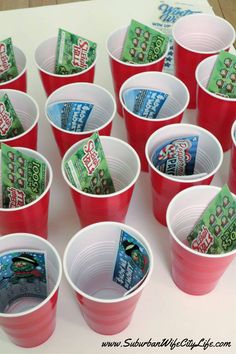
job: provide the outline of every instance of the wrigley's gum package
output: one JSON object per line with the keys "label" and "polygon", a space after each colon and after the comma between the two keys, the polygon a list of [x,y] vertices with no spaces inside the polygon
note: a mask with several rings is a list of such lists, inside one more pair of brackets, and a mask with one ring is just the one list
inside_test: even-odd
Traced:
{"label": "wrigley's gum package", "polygon": [[168,37],[164,34],[158,31],[136,21],[132,20],[127,32],[120,60],[126,62],[141,64],[152,62],[160,58],[165,52],[167,47],[168,41]]}
{"label": "wrigley's gum package", "polygon": [[109,194],[115,192],[115,190],[112,179],[110,174],[105,156],[98,133],[94,133],[91,137],[84,142],[80,147],[65,163],[65,170],[69,180],[76,187],[87,193],[94,194]]}
{"label": "wrigley's gum package", "polygon": [[220,254],[232,251],[236,248],[236,203],[226,184],[211,202],[203,213],[190,234],[187,238],[189,245],[192,249],[202,253],[213,254]]}
{"label": "wrigley's gum package", "polygon": [[179,176],[192,175],[194,174],[194,170],[196,158],[198,142],[198,136],[191,136],[185,137],[176,138],[167,142],[159,147],[155,150],[152,157],[152,161],[155,167],[162,172],[169,175]]}
{"label": "wrigley's gum package", "polygon": [[147,118],[153,119],[157,118],[158,114],[166,100],[168,96],[168,94],[161,91],[149,89],[135,88],[131,88],[133,89],[128,89],[123,92],[123,99],[126,106],[129,110],[138,115],[142,117]]}
{"label": "wrigley's gum package", "polygon": [[62,29],[59,29],[57,45],[56,56],[55,73],[57,74],[64,75],[76,73],[80,72],[86,69],[91,66],[94,61],[96,57],[96,50],[97,44],[82,37],[71,33]]}
{"label": "wrigley's gum package", "polygon": [[236,56],[230,53],[221,50],[217,58],[208,83],[207,88],[210,92],[230,98],[236,98]]}
{"label": "wrigley's gum package", "polygon": [[4,94],[0,99],[0,140],[10,138],[18,135],[24,132],[24,129],[17,115],[7,94]]}
{"label": "wrigley's gum package", "polygon": [[8,81],[14,78],[18,75],[18,71],[17,67],[11,38],[7,38],[7,39],[0,41],[0,83]]}
{"label": "wrigley's gum package", "polygon": [[2,190],[2,202],[3,208],[15,208],[23,206],[30,203],[38,198],[44,191],[46,187],[46,167],[45,163],[29,156],[26,154],[21,152],[14,148],[2,143],[1,146]]}

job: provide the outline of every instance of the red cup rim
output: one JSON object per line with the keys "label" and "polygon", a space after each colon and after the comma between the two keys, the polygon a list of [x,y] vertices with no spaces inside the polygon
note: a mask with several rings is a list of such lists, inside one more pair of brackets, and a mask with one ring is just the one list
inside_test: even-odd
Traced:
{"label": "red cup rim", "polygon": [[[141,120],[152,122],[161,122],[170,120],[177,117],[179,115],[183,113],[187,107],[189,103],[190,97],[189,92],[185,84],[180,80],[176,77],[170,74],[162,72],[148,71],[146,72],[137,74],[127,79],[122,85],[119,92],[119,99],[124,110],[126,110],[128,113]],[[122,95],[124,87],[127,82],[132,80],[135,77],[141,76],[146,74],[151,73],[152,73],[156,76],[167,76],[174,80],[175,81],[177,81],[186,89],[187,99],[186,103],[182,109],[178,112],[173,115],[168,117],[155,119],[142,117],[134,113],[126,107],[125,103],[124,103]]]}
{"label": "red cup rim", "polygon": [[199,79],[199,71],[200,71],[202,66],[208,61],[212,61],[217,58],[218,55],[213,55],[215,56],[211,56],[207,58],[206,58],[199,63],[197,67],[195,72],[195,76],[197,83],[202,90],[209,95],[217,99],[224,101],[232,102],[236,102],[236,98],[229,98],[218,95],[206,89],[206,87],[204,87]]}
{"label": "red cup rim", "polygon": [[9,142],[15,141],[29,133],[37,124],[39,120],[39,108],[37,103],[33,97],[26,93],[18,90],[10,89],[1,89],[0,87],[0,93],[1,95],[1,91],[8,92],[14,92],[19,94],[20,95],[26,95],[32,102],[35,106],[36,110],[36,117],[33,123],[27,130],[20,134],[16,136],[10,138],[4,139],[1,140],[1,143],[5,143],[6,144]]}
{"label": "red cup rim", "polygon": [[50,242],[43,238],[37,235],[28,233],[12,233],[14,234],[9,234],[1,237],[1,239],[12,237],[16,237],[24,235],[27,236],[31,236],[38,239],[42,242],[46,244],[51,248],[57,259],[59,267],[58,276],[58,278],[55,285],[53,289],[47,297],[47,298],[42,301],[41,303],[28,310],[17,313],[11,314],[0,313],[0,318],[16,318],[23,316],[28,315],[38,310],[51,300],[50,299],[54,296],[54,295],[58,289],[61,281],[62,275],[62,265],[60,257],[57,250],[56,249]]}
{"label": "red cup rim", "polygon": [[[115,116],[116,112],[116,103],[113,97],[110,92],[101,86],[93,83],[80,82],[82,83],[74,83],[62,86],[56,90],[51,93],[47,99],[45,105],[45,115],[48,121],[53,127],[62,132],[70,134],[74,136],[79,136],[87,134],[92,134],[97,131],[99,132],[101,130],[110,124],[113,120]],[[114,106],[113,112],[111,116],[107,122],[106,122],[98,128],[91,130],[79,132],[74,132],[63,129],[52,122],[50,118],[48,117],[47,110],[48,103],[52,96],[59,91],[68,86],[79,86],[77,85],[82,86],[91,85],[100,89],[101,89],[108,94],[112,101]]]}
{"label": "red cup rim", "polygon": [[[128,225],[116,222],[101,222],[92,224],[82,229],[73,236],[68,243],[64,252],[63,261],[63,265],[64,273],[68,282],[75,292],[81,294],[85,298],[91,301],[102,303],[106,303],[110,304],[120,302],[118,303],[128,300],[136,295],[143,290],[143,289],[147,284],[150,280],[152,274],[153,268],[153,255],[150,247],[147,241],[137,230],[132,227]],[[150,263],[150,267],[148,273],[146,277],[137,289],[132,292],[126,296],[118,298],[112,299],[105,299],[97,298],[86,293],[79,289],[72,281],[68,273],[66,265],[66,260],[69,249],[74,240],[79,234],[84,232],[92,228],[96,227],[96,225],[109,225],[107,224],[118,226],[122,229],[128,230],[134,233],[134,235],[138,235],[138,238],[148,251]]]}
{"label": "red cup rim", "polygon": [[[127,62],[124,62],[119,59],[116,58],[110,51],[108,47],[108,42],[112,35],[119,30],[126,29],[124,28],[128,29],[129,25],[121,27],[118,28],[108,35],[106,42],[106,49],[109,56],[115,61],[125,66],[132,67],[145,67],[153,65],[163,60],[166,56],[169,50],[169,41],[166,48],[166,50],[162,56],[156,60],[148,63],[140,64],[135,63],[135,64]],[[159,32],[163,33],[164,34],[163,32],[159,30]]]}
{"label": "red cup rim", "polygon": [[17,48],[17,50],[19,50],[24,57],[25,61],[25,64],[23,68],[22,69],[22,70],[17,76],[12,79],[5,82],[0,83],[0,84],[0,89],[4,89],[5,88],[1,88],[2,87],[12,83],[20,78],[25,74],[27,66],[27,60],[25,55],[23,51],[18,47],[14,45],[13,44],[13,48]]}
{"label": "red cup rim", "polygon": [[236,148],[236,136],[235,138],[236,130],[236,120],[235,120],[232,126],[231,131],[231,135],[233,143],[235,146]]}
{"label": "red cup rim", "polygon": [[[200,182],[209,178],[215,174],[219,169],[222,164],[223,160],[223,150],[221,145],[216,137],[211,133],[205,129],[195,125],[183,123],[179,123],[175,124],[171,124],[171,127],[189,126],[204,132],[211,136],[211,137],[215,142],[218,146],[221,153],[220,159],[218,164],[216,168],[208,174],[199,178],[185,179],[178,178],[176,177],[174,178],[170,175],[164,173],[157,169],[153,164],[150,157],[149,156],[148,149],[150,142],[155,134],[158,132],[156,130],[149,138],[146,144],[145,148],[145,152],[146,158],[148,162],[149,167],[156,173],[157,173],[162,177],[167,179],[173,182],[175,182],[187,184],[191,184],[196,182]],[[168,126],[165,126],[157,130],[160,132],[161,130],[165,130]]]}
{"label": "red cup rim", "polygon": [[188,16],[192,16],[211,17],[216,17],[222,22],[224,22],[231,28],[233,35],[232,41],[228,44],[222,48],[221,48],[218,50],[206,51],[202,51],[190,49],[184,45],[178,40],[176,38],[175,33],[175,29],[179,24],[181,22],[185,20],[185,16],[182,17],[178,19],[179,20],[175,22],[172,28],[172,35],[175,42],[180,46],[186,50],[193,53],[202,54],[214,54],[219,52],[219,51],[228,49],[234,42],[235,40],[235,31],[233,26],[227,21],[221,17],[215,15],[215,14],[195,13],[196,14],[191,14]]}
{"label": "red cup rim", "polygon": [[[46,70],[41,67],[38,63],[36,59],[36,52],[39,46],[44,43],[46,41],[44,41],[40,43],[40,45],[36,48],[34,56],[34,62],[39,71],[43,72],[48,75],[59,78],[69,78],[79,76],[87,72],[92,69],[95,65],[97,61],[98,56],[98,52],[96,48],[96,56],[93,63],[86,69],[80,72],[71,74],[63,75],[56,74]],[[51,40],[58,37],[52,37],[46,40],[47,41]]]}
{"label": "red cup rim", "polygon": [[0,207],[0,212],[4,212],[8,213],[20,211],[24,209],[28,208],[39,202],[48,192],[50,189],[52,183],[53,173],[52,168],[47,159],[41,154],[37,151],[28,148],[18,147],[14,147],[14,148],[24,152],[27,153],[27,151],[33,152],[36,156],[37,157],[38,157],[46,164],[49,176],[47,185],[43,193],[35,200],[30,203],[20,207],[12,208],[6,208]]}
{"label": "red cup rim", "polygon": [[63,157],[61,164],[61,169],[63,177],[65,181],[69,186],[72,189],[76,192],[81,194],[89,198],[101,199],[106,198],[111,198],[121,194],[125,192],[133,186],[136,182],[140,174],[141,169],[141,165],[139,157],[135,150],[129,144],[122,140],[114,137],[106,136],[100,136],[101,142],[105,139],[106,140],[114,140],[119,142],[127,147],[133,152],[134,158],[136,158],[137,166],[137,172],[135,176],[131,182],[124,188],[118,191],[113,193],[100,195],[94,194],[86,193],[83,191],[78,189],[74,186],[72,184],[67,177],[65,172],[64,169],[64,164],[66,160],[70,154],[70,151],[73,150],[76,145],[80,145],[80,144],[88,139],[88,138],[83,139],[78,142],[77,142],[70,147],[66,152]]}
{"label": "red cup rim", "polygon": [[181,191],[174,197],[173,198],[169,204],[167,209],[166,216],[167,226],[172,238],[183,248],[187,251],[195,255],[205,258],[216,258],[214,259],[224,258],[236,254],[236,249],[226,253],[220,254],[207,254],[196,251],[192,249],[186,245],[181,241],[179,239],[175,234],[171,225],[170,216],[170,211],[173,206],[178,199],[181,198],[182,195],[190,193],[193,189],[201,189],[206,191],[207,194],[207,190],[211,189],[219,192],[220,191],[220,187],[212,186],[207,186],[203,185],[201,186],[196,186],[190,187]]}

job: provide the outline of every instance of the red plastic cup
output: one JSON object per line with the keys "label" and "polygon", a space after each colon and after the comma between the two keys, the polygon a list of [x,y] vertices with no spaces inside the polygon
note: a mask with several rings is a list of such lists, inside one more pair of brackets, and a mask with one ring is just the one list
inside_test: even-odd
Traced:
{"label": "red plastic cup", "polygon": [[78,189],[71,184],[65,172],[64,166],[65,162],[74,154],[86,139],[84,139],[72,146],[65,154],[62,161],[62,173],[65,180],[70,189],[77,213],[80,219],[81,226],[83,227],[96,222],[105,221],[113,221],[124,222],[135,185],[140,173],[140,161],[138,156],[134,149],[130,145],[119,139],[112,137],[101,136],[100,138],[114,185],[115,189],[114,193],[103,195],[88,194]]}
{"label": "red plastic cup", "polygon": [[14,344],[22,347],[29,348],[37,346],[45,342],[53,333],[56,325],[56,311],[59,285],[61,280],[62,270],[61,260],[55,248],[47,241],[35,235],[21,232],[21,233],[10,234],[0,238],[0,253],[12,250],[23,249],[29,250],[30,249],[45,251],[47,256],[48,285],[48,294],[47,298],[38,303],[38,300],[32,298],[26,297],[19,298],[15,304],[14,302],[14,310],[6,312],[0,312],[0,324],[2,328],[6,333]]}
{"label": "red plastic cup", "polygon": [[121,61],[120,58],[122,52],[123,46],[127,31],[129,26],[125,26],[125,27],[118,29],[109,35],[107,42],[107,50],[109,57],[110,65],[114,88],[117,107],[117,111],[120,116],[123,116],[122,107],[119,98],[119,94],[120,88],[124,82],[130,77],[136,74],[147,71],[162,71],[164,65],[164,61],[168,50],[168,45],[166,51],[163,56],[156,60],[150,63],[142,64],[133,64],[126,62]]}
{"label": "red plastic cup", "polygon": [[43,86],[47,96],[60,87],[69,84],[77,82],[88,82],[92,83],[94,81],[96,58],[91,66],[81,72],[68,75],[59,75],[54,73],[56,56],[57,37],[53,37],[41,43],[37,48],[35,52],[35,62],[38,69]]}
{"label": "red plastic cup", "polygon": [[13,147],[17,146],[29,148],[35,150],[37,149],[37,136],[38,128],[39,112],[39,108],[37,102],[29,95],[23,92],[15,90],[8,89],[0,90],[0,98],[6,93],[9,97],[16,112],[22,124],[25,131],[21,134],[17,136],[11,138],[5,139],[0,139],[0,146],[2,142]]}
{"label": "red plastic cup", "polygon": [[[144,72],[146,73],[137,74],[125,81],[120,90],[120,100],[123,110],[129,144],[135,149],[139,156],[141,161],[141,170],[147,172],[148,170],[148,165],[145,154],[145,146],[150,135],[158,129],[169,124],[180,123],[184,112],[189,102],[189,93],[187,88],[180,80],[169,74],[158,72]],[[132,88],[145,88],[163,91],[169,95],[166,101],[160,111],[157,119],[144,118],[134,113],[127,108],[123,99],[123,93],[125,90]]]}
{"label": "red plastic cup", "polygon": [[52,169],[48,161],[40,153],[30,149],[18,147],[17,150],[21,151],[29,156],[36,158],[46,164],[47,184],[44,192],[34,201],[28,204],[21,207],[15,208],[2,208],[2,196],[0,191],[0,236],[12,233],[20,232],[33,233],[42,237],[46,239],[48,234],[48,212],[50,192],[52,181],[53,174]]}
{"label": "red plastic cup", "polygon": [[13,89],[25,92],[27,91],[27,83],[26,64],[26,57],[24,53],[18,47],[14,46],[13,45],[13,49],[18,70],[18,75],[14,78],[5,82],[0,83],[0,89]]}
{"label": "red plastic cup", "polygon": [[[73,84],[67,85],[60,88],[51,94],[46,101],[45,112],[47,118],[52,128],[53,133],[60,152],[61,156],[74,144],[79,141],[90,136],[97,131],[101,135],[110,135],[112,127],[112,122],[116,113],[116,107],[115,100],[109,92],[102,87],[91,83],[75,83]],[[99,111],[91,118],[89,118],[84,131],[80,132],[74,132],[68,131],[57,126],[48,115],[47,110],[49,104],[60,101],[80,101],[92,103]]]}
{"label": "red plastic cup", "polygon": [[[74,291],[82,314],[89,327],[100,334],[111,335],[118,333],[124,330],[129,324],[138,301],[144,288],[148,284],[153,268],[153,258],[151,249],[144,237],[136,230],[124,224],[112,222],[103,222],[91,225],[81,230],[71,239],[66,248],[64,255],[64,270],[67,280]],[[129,294],[125,295],[126,289],[112,280],[115,262],[119,244],[121,230],[123,230],[132,236],[145,247],[149,256],[149,270],[147,276],[137,288]]]}
{"label": "red plastic cup", "polygon": [[172,275],[172,277],[178,288],[187,293],[193,295],[203,295],[212,291],[217,284],[220,278],[234,258],[236,254],[236,250],[222,254],[213,255],[201,253],[194,250],[189,247],[186,239],[192,230],[195,224],[208,205],[220,190],[220,187],[210,186],[196,186],[183,191],[175,196],[169,205],[167,212],[167,223],[171,240]]}
{"label": "red plastic cup", "polygon": [[[206,185],[210,184],[214,176],[221,166],[223,159],[223,153],[221,145],[215,137],[206,130],[197,126],[189,124],[174,124],[161,128],[152,134],[148,140],[146,146],[146,157],[148,161],[152,188],[153,213],[155,217],[161,224],[166,226],[166,210],[172,198],[180,191],[192,186],[201,185]],[[192,136],[196,134],[199,138],[194,171],[195,176],[189,176],[179,177],[166,174],[158,170],[154,165],[152,161],[152,157],[155,150],[169,141],[178,138]]]}
{"label": "red plastic cup", "polygon": [[185,83],[190,93],[190,102],[188,108],[192,109],[196,109],[196,91],[197,85],[195,77],[195,71],[199,63],[204,59],[210,56],[218,53],[222,50],[228,50],[235,40],[235,31],[232,25],[222,18],[211,14],[190,14],[192,15],[182,17],[176,21],[172,29],[172,33],[174,41],[175,75]]}
{"label": "red plastic cup", "polygon": [[[208,58],[201,62],[198,66],[196,70],[196,78],[198,86],[197,91],[197,124],[202,127],[208,130],[215,135],[220,142],[222,146],[224,152],[231,148],[231,128],[234,121],[236,117],[236,98],[228,98],[217,95],[207,90],[206,87],[216,60],[217,55]],[[215,121],[217,116],[217,122]]]}
{"label": "red plastic cup", "polygon": [[236,194],[236,119],[233,125],[232,124],[231,135],[232,141],[231,156],[230,167],[228,184],[231,191],[235,194]]}

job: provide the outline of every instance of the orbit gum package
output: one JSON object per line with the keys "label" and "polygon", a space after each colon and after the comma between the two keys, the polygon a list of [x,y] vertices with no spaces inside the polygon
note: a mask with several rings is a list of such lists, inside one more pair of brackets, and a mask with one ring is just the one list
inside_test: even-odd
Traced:
{"label": "orbit gum package", "polygon": [[84,142],[81,146],[65,163],[65,170],[68,178],[71,183],[76,187],[87,193],[94,194],[109,194],[115,192],[115,190],[112,179],[110,174],[105,156],[98,133],[94,133],[91,137]]}
{"label": "orbit gum package", "polygon": [[0,254],[0,313],[16,313],[24,311],[37,305],[47,297],[48,290],[47,289],[46,253],[40,250],[24,249],[18,249],[9,251]]}
{"label": "orbit gum package", "polygon": [[194,170],[197,151],[198,141],[198,136],[192,136],[188,137],[184,137],[176,138],[167,142],[159,147],[155,150],[152,156],[152,161],[155,167],[162,172],[170,175],[179,176],[192,175],[194,174]]}
{"label": "orbit gum package", "polygon": [[236,203],[226,184],[211,202],[203,213],[190,234],[187,238],[188,243],[192,249],[202,253],[215,254],[220,254],[232,251],[236,248]]}
{"label": "orbit gum package", "polygon": [[120,238],[119,243],[113,276],[113,280],[125,288],[128,292],[123,295],[126,295],[136,289],[145,278],[148,273],[149,269],[149,257],[147,252],[145,248],[141,245],[139,241],[129,234],[123,230],[121,230]]}
{"label": "orbit gum package", "polygon": [[24,132],[24,129],[15,111],[7,94],[4,94],[0,99],[0,140],[10,138],[18,135]]}
{"label": "orbit gum package", "polygon": [[157,90],[146,89],[140,88],[131,88],[133,89],[128,89],[123,92],[123,99],[126,107],[134,113],[142,117],[156,119],[158,114],[166,100],[169,95],[165,93]]}
{"label": "orbit gum package", "polygon": [[160,58],[165,52],[167,47],[168,41],[168,37],[164,34],[157,31],[149,27],[134,20],[132,20],[127,33],[124,44],[123,49],[120,60],[126,62],[142,64],[152,62]]}
{"label": "orbit gum package", "polygon": [[230,53],[223,51],[221,51],[217,57],[217,58],[208,83],[207,88],[210,92],[230,98],[236,98],[236,56]]}
{"label": "orbit gum package", "polygon": [[2,192],[2,204],[3,208],[15,208],[23,206],[30,203],[38,198],[42,194],[46,187],[46,167],[45,163],[34,158],[30,157],[14,148],[10,147],[2,143],[1,148]]}
{"label": "orbit gum package", "polygon": [[17,67],[11,38],[7,38],[7,39],[0,41],[0,83],[8,81],[14,78],[18,75],[18,71]]}
{"label": "orbit gum package", "polygon": [[80,36],[71,33],[62,29],[59,29],[57,45],[56,56],[55,73],[57,74],[64,75],[76,73],[80,72],[86,69],[91,66],[94,61],[96,57],[96,49],[97,45],[93,42],[86,39]]}

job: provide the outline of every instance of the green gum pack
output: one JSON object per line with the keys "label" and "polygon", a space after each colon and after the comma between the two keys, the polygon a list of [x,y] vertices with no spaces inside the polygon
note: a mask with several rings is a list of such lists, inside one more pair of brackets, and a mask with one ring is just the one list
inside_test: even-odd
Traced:
{"label": "green gum pack", "polygon": [[236,56],[230,53],[223,51],[221,51],[218,56],[208,82],[207,86],[207,90],[213,93],[224,96],[230,98],[236,98]]}
{"label": "green gum pack", "polygon": [[201,253],[216,254],[220,254],[232,251],[236,248],[236,203],[226,184],[211,202],[203,213],[190,234],[187,239],[191,248]]}
{"label": "green gum pack", "polygon": [[14,78],[18,75],[18,71],[17,67],[11,38],[7,38],[7,39],[0,41],[0,83],[8,81]]}
{"label": "green gum pack", "polygon": [[128,30],[126,36],[120,60],[126,62],[142,64],[155,61],[161,57],[165,53],[169,39],[166,35],[159,32],[153,29],[134,20],[132,20]]}
{"label": "green gum pack", "polygon": [[59,29],[58,36],[56,53],[55,74],[66,75],[80,72],[91,66],[94,61],[96,57],[96,50],[97,44],[82,37],[71,33],[62,29]]}
{"label": "green gum pack", "polygon": [[46,167],[45,163],[29,156],[7,145],[2,143],[1,147],[1,151],[2,187],[2,202],[3,208],[15,208],[23,206],[30,203],[38,198],[44,191],[46,187]]}
{"label": "green gum pack", "polygon": [[7,94],[4,94],[0,99],[0,140],[10,138],[18,135],[24,132],[24,128],[23,127],[18,116],[17,115]]}
{"label": "green gum pack", "polygon": [[91,137],[84,142],[79,148],[65,163],[65,170],[69,180],[76,188],[80,188],[84,192],[92,194],[109,194],[115,192],[115,190],[112,179],[110,174],[105,156],[98,133],[94,133]]}

